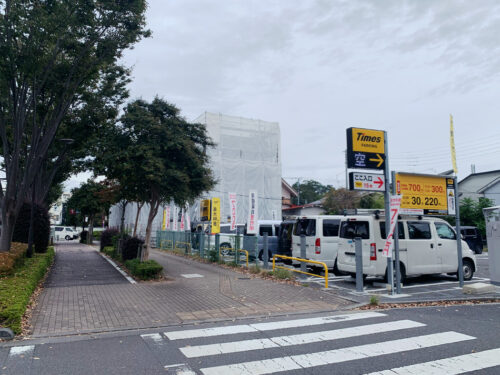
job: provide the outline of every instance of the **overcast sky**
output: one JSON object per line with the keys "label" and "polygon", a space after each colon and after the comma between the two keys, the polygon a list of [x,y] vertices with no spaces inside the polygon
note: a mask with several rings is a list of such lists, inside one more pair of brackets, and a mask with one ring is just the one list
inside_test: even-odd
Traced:
{"label": "overcast sky", "polygon": [[133,67],[133,82],[130,86],[131,100],[140,97],[150,100],[157,95],[177,105],[189,121],[206,111],[279,122],[281,130],[283,177],[299,177],[337,186],[345,185],[344,151],[346,147],[345,129],[352,126],[384,130],[388,132],[390,169],[435,174],[451,169],[449,133],[449,114],[454,116],[459,177],[463,178],[470,173],[472,163],[478,172],[500,168],[500,113],[499,90],[500,54],[498,37],[500,33],[500,4],[497,0],[453,1],[389,1],[285,0],[179,1],[150,0],[147,21],[153,38],[143,40],[124,56],[123,63]]}

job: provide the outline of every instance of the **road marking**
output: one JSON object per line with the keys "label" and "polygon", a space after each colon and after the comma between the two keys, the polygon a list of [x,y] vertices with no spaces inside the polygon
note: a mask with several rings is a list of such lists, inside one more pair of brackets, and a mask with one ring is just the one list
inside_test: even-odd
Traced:
{"label": "road marking", "polygon": [[193,371],[191,369],[187,364],[175,364],[173,365],[168,365],[164,366],[167,375],[195,375],[197,374]]}
{"label": "road marking", "polygon": [[409,320],[401,320],[376,324],[366,325],[333,330],[285,336],[281,336],[263,339],[248,340],[215,344],[195,346],[187,346],[179,349],[187,358],[199,357],[247,351],[252,350],[259,350],[269,348],[282,347],[328,341],[393,331],[413,328],[426,326],[424,324]]}
{"label": "road marking", "polygon": [[29,345],[25,346],[19,346],[11,347],[9,353],[9,358],[12,357],[16,356],[25,355],[29,354],[34,351],[35,346],[33,345]]}
{"label": "road marking", "polygon": [[475,337],[470,336],[451,331],[440,333],[388,341],[327,351],[261,360],[200,369],[204,375],[227,375],[231,374],[240,375],[258,375],[269,374],[282,371],[300,370],[313,367],[378,356],[425,348],[454,343],[462,341],[475,339]]}
{"label": "road marking", "polygon": [[152,341],[156,344],[159,344],[163,342],[163,339],[161,335],[157,333],[152,333],[154,334],[142,334],[141,337],[143,340],[148,341]]}
{"label": "road marking", "polygon": [[187,278],[201,278],[205,276],[198,274],[197,274],[181,274],[182,277]]}
{"label": "road marking", "polygon": [[496,366],[500,366],[500,348],[490,350],[437,360],[383,371],[371,373],[367,375],[410,375],[414,374],[437,375],[445,374],[450,375],[455,375],[473,371],[477,371],[483,369]]}
{"label": "road marking", "polygon": [[96,252],[97,252],[121,274],[132,284],[136,284],[138,283],[125,272],[113,261],[103,254],[96,250]]}
{"label": "road marking", "polygon": [[348,314],[323,317],[302,319],[283,321],[230,326],[180,331],[164,332],[165,336],[171,340],[198,338],[199,337],[207,337],[243,333],[264,331],[309,326],[348,321],[387,316],[385,314],[374,312],[367,312],[363,313]]}

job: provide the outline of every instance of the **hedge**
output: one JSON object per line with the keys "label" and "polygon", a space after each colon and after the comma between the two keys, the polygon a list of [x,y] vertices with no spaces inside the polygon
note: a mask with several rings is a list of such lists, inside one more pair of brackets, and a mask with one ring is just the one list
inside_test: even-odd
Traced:
{"label": "hedge", "polygon": [[0,277],[0,326],[9,327],[17,334],[21,333],[21,321],[31,297],[39,282],[45,275],[54,258],[54,251],[53,247],[49,247],[47,253],[40,254],[35,253],[32,258],[25,258],[24,264],[19,266],[15,267],[11,275],[9,276]]}
{"label": "hedge", "polygon": [[143,280],[158,278],[160,275],[163,268],[160,264],[153,260],[149,260],[142,262],[138,259],[133,259],[131,260],[127,260],[125,263],[126,268],[131,272],[131,274]]}

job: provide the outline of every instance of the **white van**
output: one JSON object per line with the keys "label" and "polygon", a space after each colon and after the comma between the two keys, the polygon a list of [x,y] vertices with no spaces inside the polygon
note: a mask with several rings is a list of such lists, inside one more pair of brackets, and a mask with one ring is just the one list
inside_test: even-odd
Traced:
{"label": "white van", "polygon": [[[433,217],[402,217],[398,222],[399,251],[401,275],[402,280],[407,276],[444,273],[457,274],[458,268],[456,233],[448,223],[442,219]],[[374,215],[372,216],[347,216],[343,218],[340,226],[338,264],[339,270],[354,275],[356,271],[354,237],[362,237],[362,242],[363,275],[370,276],[386,277],[387,259],[381,255],[386,242],[385,227],[385,220],[383,216]],[[465,241],[462,240],[462,251],[464,280],[470,280],[477,269],[475,256]]]}
{"label": "white van", "polygon": [[[303,233],[306,237],[306,259],[324,262],[329,270],[337,271],[337,261],[338,239],[340,223],[343,216],[335,215],[316,215],[312,216],[307,216],[299,217],[295,224],[292,239],[292,257],[300,258],[301,250],[300,246],[301,241],[300,237]],[[295,266],[301,263],[297,261],[292,261]]]}
{"label": "white van", "polygon": [[60,226],[55,226],[53,227],[56,240],[58,237],[60,241],[62,239],[68,240],[77,239],[79,235],[78,236],[78,232],[74,230],[70,227]]}

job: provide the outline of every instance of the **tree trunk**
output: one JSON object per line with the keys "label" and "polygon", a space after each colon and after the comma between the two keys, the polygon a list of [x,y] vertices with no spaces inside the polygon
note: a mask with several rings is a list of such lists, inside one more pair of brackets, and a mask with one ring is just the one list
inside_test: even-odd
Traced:
{"label": "tree trunk", "polygon": [[148,260],[149,256],[150,246],[150,241],[152,229],[152,223],[157,214],[160,203],[158,200],[152,200],[150,203],[150,211],[149,211],[147,224],[146,231],[145,244],[146,244],[144,253],[142,255],[142,259],[143,261]]}
{"label": "tree trunk", "polygon": [[123,233],[124,231],[124,222],[126,210],[126,207],[128,203],[128,201],[124,200],[126,201],[122,201],[121,206],[122,210],[121,211],[121,216],[120,229],[120,233]]}
{"label": "tree trunk", "polygon": [[139,215],[142,208],[144,204],[144,202],[140,203],[137,203],[137,210],[135,222],[134,226],[133,237],[136,237],[138,221],[139,219]]}
{"label": "tree trunk", "polygon": [[89,228],[87,238],[87,244],[92,245],[93,243],[93,227],[94,215],[89,215]]}
{"label": "tree trunk", "polygon": [[16,218],[13,213],[8,211],[4,213],[4,210],[2,210],[2,224],[0,238],[0,252],[8,252],[10,249]]}

